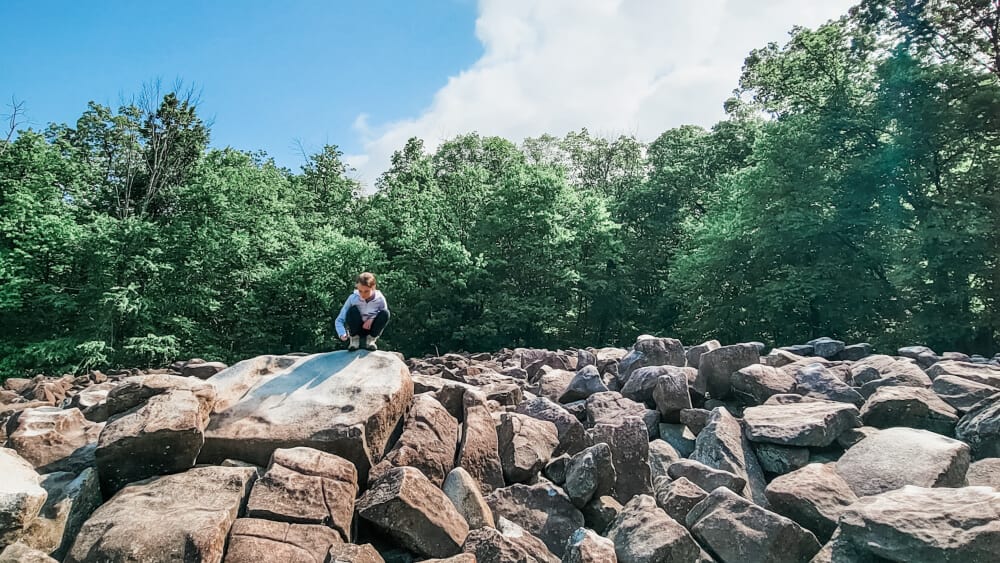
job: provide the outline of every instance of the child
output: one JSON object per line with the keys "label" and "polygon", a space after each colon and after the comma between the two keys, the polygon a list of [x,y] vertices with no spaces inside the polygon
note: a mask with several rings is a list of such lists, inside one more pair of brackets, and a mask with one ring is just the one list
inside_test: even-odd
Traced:
{"label": "child", "polygon": [[376,341],[381,334],[390,317],[390,313],[384,296],[376,287],[376,280],[373,274],[365,272],[357,277],[356,289],[346,300],[335,322],[336,331],[342,341],[350,339],[349,350],[353,351],[358,350],[361,336],[366,336],[365,347],[369,350],[377,350]]}

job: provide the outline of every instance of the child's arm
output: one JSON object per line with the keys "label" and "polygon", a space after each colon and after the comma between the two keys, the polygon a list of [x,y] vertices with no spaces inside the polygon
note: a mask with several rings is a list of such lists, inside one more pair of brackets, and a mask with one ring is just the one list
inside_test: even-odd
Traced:
{"label": "child's arm", "polygon": [[351,304],[351,297],[349,296],[342,307],[335,321],[335,327],[337,332],[337,336],[341,337],[348,335],[345,327],[346,316]]}

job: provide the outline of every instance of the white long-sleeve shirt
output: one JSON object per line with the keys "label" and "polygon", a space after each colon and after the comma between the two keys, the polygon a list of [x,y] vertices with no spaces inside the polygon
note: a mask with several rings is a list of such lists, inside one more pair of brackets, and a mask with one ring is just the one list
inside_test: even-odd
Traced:
{"label": "white long-sleeve shirt", "polygon": [[371,298],[367,301],[361,297],[357,289],[348,297],[340,311],[335,324],[338,335],[348,334],[345,327],[346,315],[350,308],[355,306],[359,309],[363,322],[375,317],[383,310],[389,310],[385,297],[378,289],[374,290]]}

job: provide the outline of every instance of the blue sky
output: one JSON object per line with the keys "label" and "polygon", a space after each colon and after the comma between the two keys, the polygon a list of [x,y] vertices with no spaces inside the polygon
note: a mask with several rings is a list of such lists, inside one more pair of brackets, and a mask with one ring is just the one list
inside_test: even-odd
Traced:
{"label": "blue sky", "polygon": [[201,89],[201,114],[213,120],[212,145],[265,150],[280,163],[297,169],[301,163],[296,140],[312,151],[329,142],[350,153],[364,149],[351,125],[362,112],[390,121],[419,112],[451,75],[474,62],[483,51],[473,32],[477,6],[470,0],[442,0],[411,2],[372,0],[361,2],[305,1],[272,2],[256,1],[168,2],[3,0],[0,5],[0,101],[9,103],[12,95],[25,102],[33,128],[52,122],[74,122],[92,100],[117,107],[121,98],[137,93],[143,84],[160,78],[167,87],[178,78]]}
{"label": "blue sky", "polygon": [[31,126],[42,127],[49,122],[73,122],[92,100],[113,106],[158,78],[168,86],[178,78],[201,89],[201,115],[213,121],[212,145],[265,151],[295,171],[303,164],[296,142],[315,153],[326,143],[340,145],[359,180],[370,186],[410,136],[421,137],[431,149],[446,139],[472,131],[518,141],[545,133],[560,135],[585,127],[598,136],[634,135],[649,142],[668,128],[690,123],[709,127],[724,116],[722,105],[737,85],[741,67],[748,52],[771,41],[783,43],[793,25],[813,27],[844,14],[854,0],[493,0],[347,1],[178,0],[171,2],[0,0],[0,104],[15,96],[26,103]]}

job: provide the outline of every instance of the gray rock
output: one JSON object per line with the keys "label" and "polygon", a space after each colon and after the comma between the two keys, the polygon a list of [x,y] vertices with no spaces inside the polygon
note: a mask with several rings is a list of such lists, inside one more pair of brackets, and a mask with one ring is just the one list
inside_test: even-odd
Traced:
{"label": "gray rock", "polygon": [[939,375],[933,382],[932,389],[939,397],[960,413],[964,414],[981,401],[999,392],[1000,388],[993,387],[950,375]]}
{"label": "gray rock", "polygon": [[698,369],[698,380],[695,387],[702,393],[709,392],[712,398],[723,399],[730,395],[732,374],[737,371],[750,365],[758,364],[760,360],[758,348],[750,344],[736,344],[738,345],[725,346],[708,351],[701,355]]}
{"label": "gray rock", "polygon": [[576,529],[584,525],[584,516],[572,503],[568,496],[560,489],[551,485],[540,483],[532,486],[518,484],[496,490],[487,497],[487,501],[496,518],[506,518],[543,541],[550,551],[560,557],[564,554],[567,540]]}
{"label": "gray rock", "polygon": [[872,354],[872,346],[868,343],[859,343],[857,344],[848,345],[836,355],[835,359],[843,361],[857,361]]}
{"label": "gray rock", "polygon": [[617,562],[614,543],[610,540],[599,535],[593,531],[585,528],[578,528],[567,541],[566,550],[562,560],[563,563],[612,563]]}
{"label": "gray rock", "polygon": [[731,382],[733,393],[746,405],[758,405],[764,403],[771,395],[791,393],[795,389],[796,383],[795,378],[782,369],[762,364],[753,364],[737,371],[732,374]]}
{"label": "gray rock", "polygon": [[665,441],[661,439],[656,439],[649,442],[649,464],[651,472],[651,477],[654,484],[658,477],[666,476],[669,466],[683,457],[675,448]]}
{"label": "gray rock", "polygon": [[696,437],[687,426],[680,424],[675,424],[661,423],[659,426],[659,438],[673,447],[681,457],[689,457],[694,450]]}
{"label": "gray rock", "polygon": [[613,497],[620,502],[625,503],[634,496],[640,494],[648,494],[652,492],[651,471],[648,463],[649,457],[649,443],[644,424],[637,417],[626,417],[615,424],[600,423],[587,431],[592,444],[604,443],[610,446],[616,478]]}
{"label": "gray rock", "polygon": [[836,463],[836,470],[859,497],[873,495],[911,485],[927,487],[963,487],[970,460],[970,450],[968,444],[924,430],[905,428],[891,428],[882,430],[851,447]]}
{"label": "gray rock", "polygon": [[1000,457],[1000,392],[982,401],[968,411],[960,420],[956,428],[956,437],[969,444],[976,459],[992,457]]}
{"label": "gray rock", "polygon": [[193,467],[204,442],[204,432],[209,422],[209,414],[216,399],[216,391],[212,385],[201,380],[168,375],[150,375],[130,378],[110,392],[108,400],[110,418],[100,433],[95,453],[95,459],[104,495],[108,497],[128,483],[159,475],[179,472]]}
{"label": "gray rock", "polygon": [[668,469],[668,476],[672,479],[685,478],[706,491],[710,491],[720,487],[726,487],[740,495],[747,485],[745,479],[728,471],[711,468],[704,464],[694,460],[686,459],[672,464]]}
{"label": "gray rock", "polygon": [[836,442],[841,448],[848,449],[869,436],[873,435],[879,431],[877,428],[866,426],[848,429],[838,436]]}
{"label": "gray rock", "polygon": [[298,524],[251,518],[239,518],[233,523],[226,552],[225,563],[254,563],[262,561],[327,561],[327,556],[332,547],[343,545],[343,540],[338,532],[324,525],[312,524]]}
{"label": "gray rock", "polygon": [[613,495],[617,477],[612,458],[612,451],[606,443],[598,443],[573,456],[568,463],[564,488],[567,495],[576,507],[582,508],[594,497]]}
{"label": "gray rock", "polygon": [[719,488],[712,492],[689,512],[686,521],[691,533],[720,561],[727,563],[755,561],[784,562],[807,562],[821,549],[821,545],[813,534],[790,519],[756,505],[725,488]]}
{"label": "gray rock", "polygon": [[587,412],[587,426],[591,427],[600,423],[616,424],[626,417],[631,416],[638,417],[643,420],[647,428],[647,434],[650,439],[657,437],[659,420],[660,415],[657,411],[648,409],[644,404],[633,401],[622,396],[619,392],[597,393],[588,398],[586,406]]}
{"label": "gray rock", "polygon": [[943,375],[950,375],[993,387],[1000,388],[1000,365],[974,363],[970,362],[948,361],[940,361],[929,367],[926,373],[933,379]]}
{"label": "gray rock", "polygon": [[764,491],[766,484],[763,472],[749,442],[745,436],[740,421],[723,409],[718,408],[713,410],[708,426],[698,436],[695,450],[690,457],[708,466],[733,473],[746,480],[747,484],[742,494],[762,506],[768,506]]}
{"label": "gray rock", "polygon": [[[689,372],[698,373],[692,368],[665,367],[656,381],[652,393],[652,399],[663,420],[672,423],[680,422],[680,412],[684,409],[692,408],[692,404],[689,392]],[[638,379],[638,375],[632,379]]]}
{"label": "gray rock", "polygon": [[8,422],[9,435],[6,444],[41,472],[70,471],[78,473],[87,467],[94,465],[94,453],[98,437],[105,424],[88,421],[80,410],[76,408],[39,407],[24,410]]}
{"label": "gray rock", "polygon": [[21,457],[12,449],[0,448],[0,474],[3,478],[0,482],[0,545],[14,543],[34,521],[45,503],[48,493],[41,485],[41,478],[29,462]]}
{"label": "gray rock", "polygon": [[792,446],[813,447],[824,447],[833,443],[841,433],[850,428],[861,426],[858,409],[849,404],[829,401],[812,401],[791,404],[765,405],[747,408],[744,412],[744,421],[747,437],[753,441]]}
{"label": "gray rock", "polygon": [[795,392],[804,396],[815,398],[861,405],[864,401],[864,397],[850,386],[842,381],[828,369],[818,362],[797,369],[795,373],[796,383]]}
{"label": "gray rock", "polygon": [[807,344],[813,347],[813,353],[818,356],[828,359],[832,359],[845,349],[845,342],[827,337],[822,337],[809,341]]}
{"label": "gray rock", "polygon": [[898,355],[915,360],[922,368],[928,368],[940,359],[933,350],[925,346],[909,346],[897,349]]}
{"label": "gray rock", "polygon": [[582,510],[587,527],[591,528],[600,533],[604,533],[623,508],[622,504],[610,496],[604,496],[592,499]]}
{"label": "gray rock", "polygon": [[539,397],[526,400],[517,406],[515,412],[529,416],[536,419],[551,422],[557,427],[559,445],[552,454],[556,456],[566,453],[571,455],[583,450],[587,446],[584,425],[572,414],[561,405],[545,398]]}
{"label": "gray rock", "polygon": [[756,456],[764,470],[769,473],[779,475],[785,474],[805,466],[809,463],[810,451],[805,447],[784,446],[767,443],[757,443],[753,445]]}
{"label": "gray rock", "polygon": [[575,372],[568,370],[554,369],[550,370],[546,369],[539,373],[535,385],[531,390],[537,395],[548,399],[554,402],[558,402],[562,395],[566,392],[575,376]]}
{"label": "gray rock", "polygon": [[50,557],[44,552],[28,546],[20,542],[15,542],[0,550],[0,563],[58,563],[57,560]]}
{"label": "gray rock", "polygon": [[710,340],[700,344],[689,348],[685,354],[687,362],[687,365],[695,369],[699,369],[700,359],[703,354],[709,351],[720,348],[721,344],[716,340]]}
{"label": "gray rock", "polygon": [[29,546],[51,555],[60,560],[64,558],[84,523],[103,501],[96,470],[92,468],[88,468],[78,475],[67,472],[55,472],[44,475],[40,484],[47,491],[47,498],[38,515],[26,529],[20,541]]}
{"label": "gray rock", "polygon": [[415,395],[410,409],[405,418],[402,434],[384,458],[370,470],[369,483],[378,480],[385,472],[394,467],[409,466],[417,468],[436,485],[440,487],[448,473],[453,470],[459,438],[459,423],[430,393]]}
{"label": "gray rock", "polygon": [[355,466],[341,457],[309,448],[276,449],[267,471],[255,484],[247,503],[247,512],[250,517],[295,523],[325,525],[336,529],[345,541],[349,540],[354,512],[354,499],[359,491]]}
{"label": "gray rock", "polygon": [[559,398],[559,403],[567,403],[588,398],[591,394],[609,391],[601,376],[596,365],[587,365],[577,371],[571,380],[566,390]]}
{"label": "gray rock", "polygon": [[912,360],[902,360],[886,355],[871,355],[851,364],[850,369],[851,378],[850,382],[856,387],[861,387],[862,395],[869,396],[878,388],[884,386],[902,386],[929,387],[931,383],[930,377]]}
{"label": "gray rock", "polygon": [[959,418],[956,410],[945,402],[929,389],[914,387],[887,386],[879,388],[865,403],[861,410],[861,419],[866,425],[878,428],[885,428],[901,426],[924,429],[948,436],[952,435]]}
{"label": "gray rock", "polygon": [[551,552],[541,540],[519,526],[502,517],[498,521],[498,529],[485,527],[471,531],[462,550],[466,553],[474,555],[477,563],[557,563],[561,560]]}
{"label": "gray rock", "polygon": [[688,428],[696,437],[707,426],[711,413],[711,409],[690,408],[692,409],[683,409],[680,414],[680,422]]}
{"label": "gray rock", "polygon": [[567,453],[562,455],[552,458],[542,471],[545,478],[556,484],[561,486],[565,483],[566,477],[566,472],[568,463],[571,458]]}
{"label": "gray rock", "polygon": [[[956,489],[939,489],[908,486],[903,488],[860,499],[844,510],[840,518],[840,535],[845,544],[873,556],[892,561],[995,561],[1000,549],[1000,493],[988,487],[968,487]],[[833,561],[839,561],[838,554],[835,548]]]}
{"label": "gray rock", "polygon": [[649,563],[661,561],[705,561],[707,557],[689,532],[657,506],[655,499],[647,495],[638,495],[626,504],[607,530],[606,536],[614,543],[616,555],[620,563]]}
{"label": "gray rock", "polygon": [[683,476],[672,481],[667,478],[661,479],[655,482],[655,496],[657,505],[665,511],[669,516],[682,525],[686,525],[686,517],[690,510],[707,496],[709,493]]}
{"label": "gray rock", "polygon": [[776,478],[767,486],[766,494],[773,511],[791,519],[812,532],[822,541],[828,541],[835,530],[841,512],[858,498],[847,483],[836,471],[832,464],[810,464],[800,469]]}
{"label": "gray rock", "polygon": [[495,522],[492,514],[480,490],[479,486],[467,471],[460,467],[456,467],[448,475],[444,482],[442,490],[465,520],[471,530],[486,526],[495,528]]}
{"label": "gray rock", "polygon": [[987,458],[970,464],[967,474],[968,486],[983,486],[992,487],[1000,492],[1000,458]]}
{"label": "gray rock", "polygon": [[500,423],[497,429],[500,456],[506,481],[512,483],[527,482],[533,479],[549,461],[553,453],[559,445],[557,429],[553,423],[536,419],[520,413],[502,413],[500,417]]}
{"label": "gray rock", "polygon": [[618,379],[624,386],[628,382],[634,371],[644,367],[669,365],[681,367],[687,365],[683,346],[680,341],[672,338],[660,338],[643,335],[638,338],[631,352],[620,361]]}
{"label": "gray rock", "polygon": [[466,470],[480,486],[480,490],[484,495],[505,485],[502,464],[499,454],[499,442],[493,418],[482,394],[474,390],[464,393],[463,402],[464,415],[457,457],[457,464]]}

